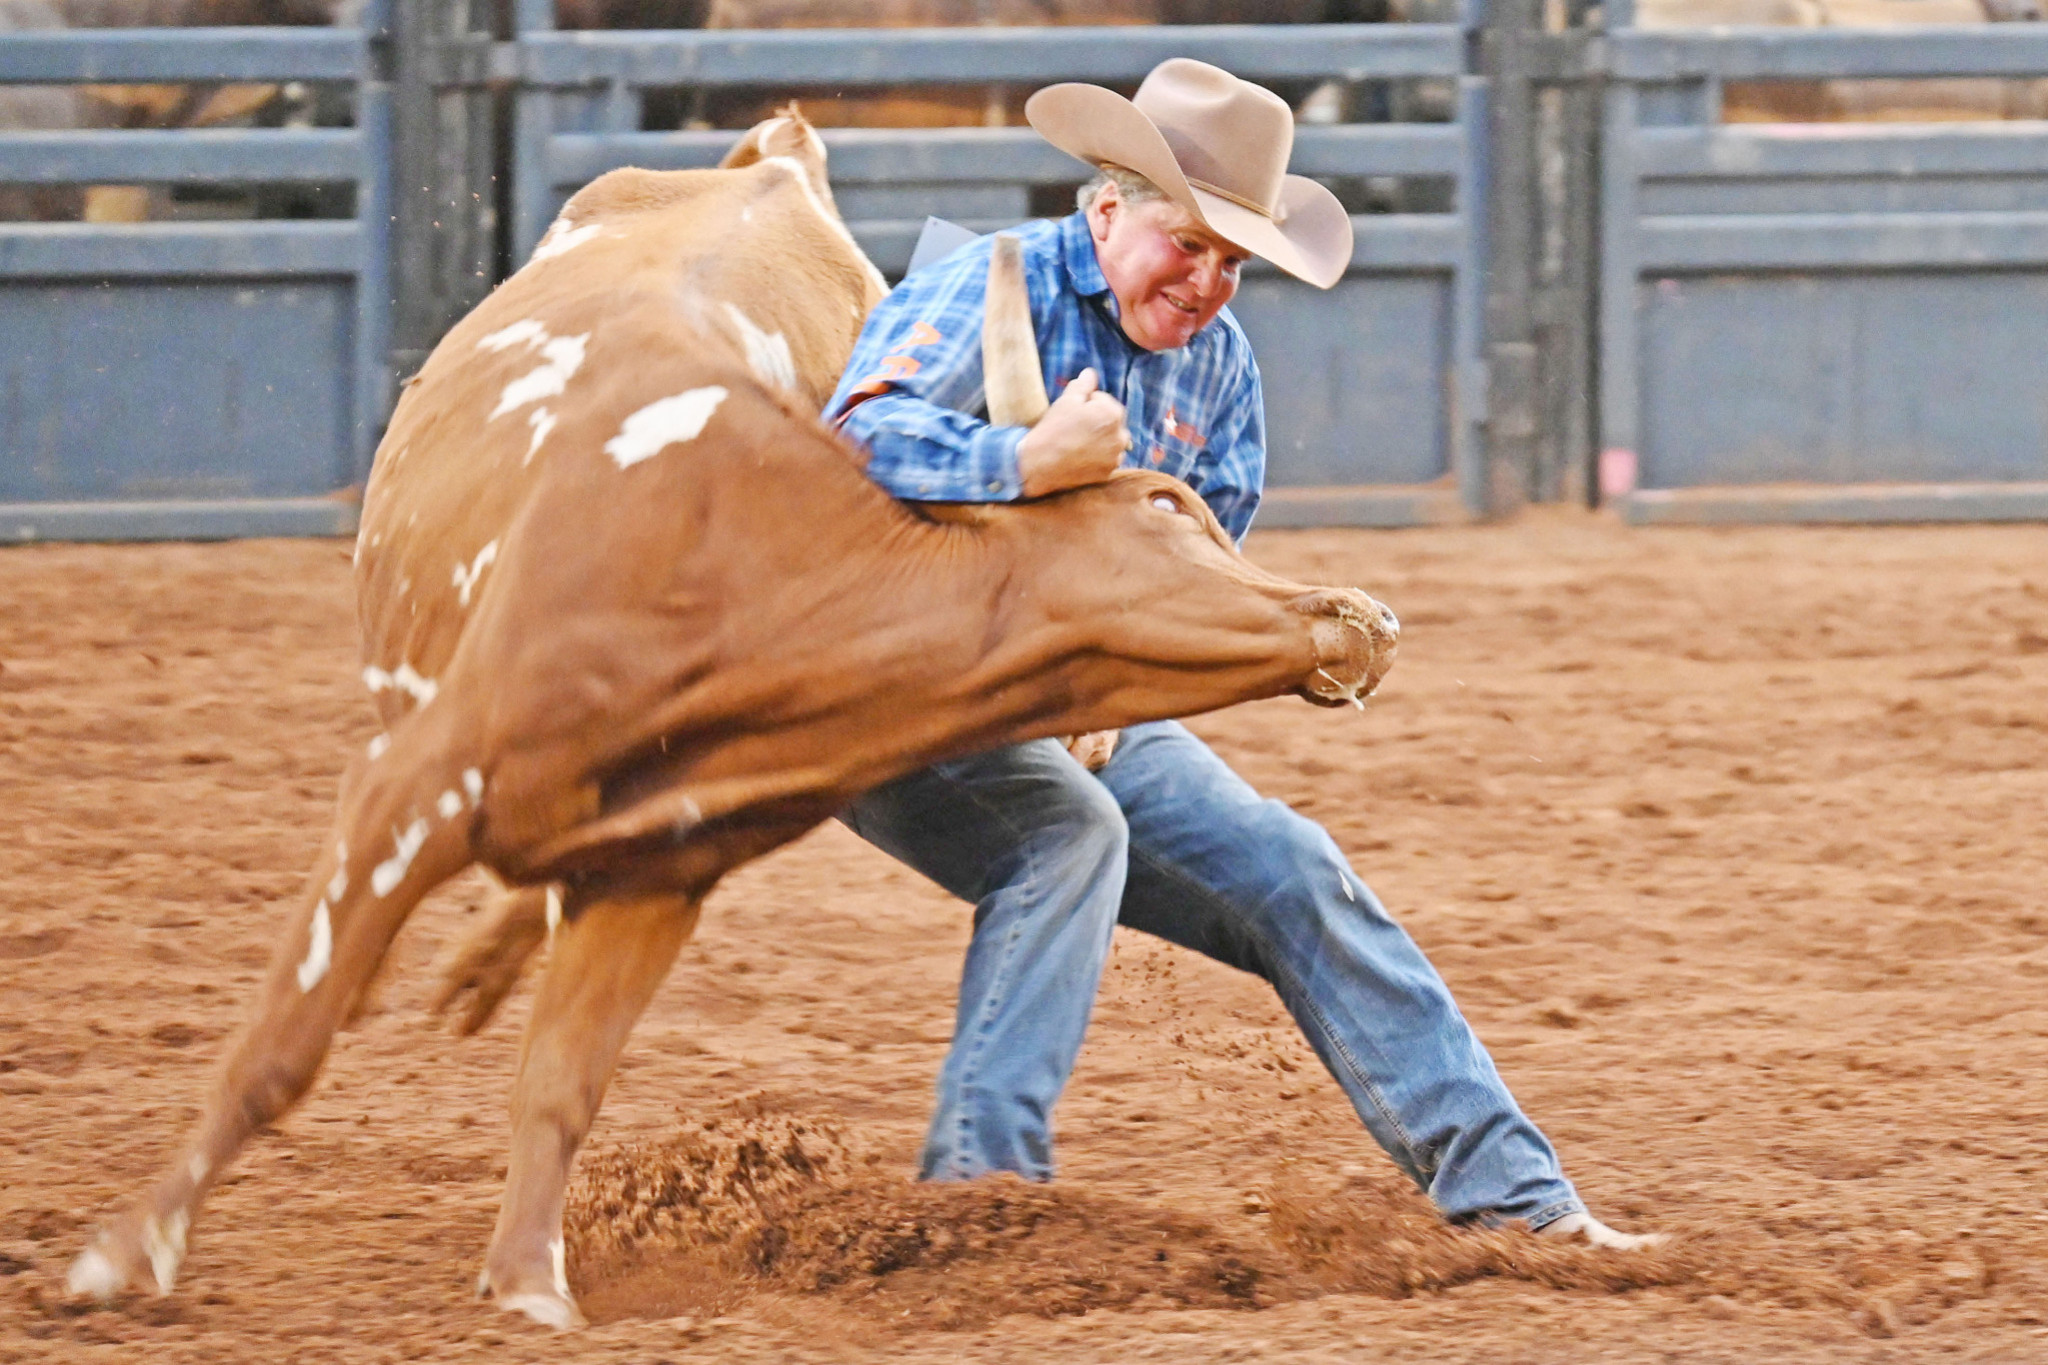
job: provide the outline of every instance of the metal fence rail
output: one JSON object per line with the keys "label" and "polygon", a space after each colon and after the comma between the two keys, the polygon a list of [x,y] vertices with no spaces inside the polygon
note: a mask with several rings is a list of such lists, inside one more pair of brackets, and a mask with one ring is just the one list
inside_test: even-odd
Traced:
{"label": "metal fence rail", "polygon": [[2048,30],[2002,26],[1901,31],[1751,30],[1613,35],[1602,170],[1602,481],[1631,521],[2032,519],[2048,512],[2048,209],[2048,123],[1717,125],[1720,82],[1788,79],[2048,75]]}
{"label": "metal fence rail", "polygon": [[210,538],[259,534],[336,534],[354,527],[350,489],[362,482],[389,406],[390,96],[376,54],[388,7],[376,4],[360,30],[83,31],[10,35],[0,46],[0,82],[337,81],[353,86],[357,121],[352,129],[0,132],[0,183],[350,183],[355,191],[353,220],[99,224],[0,223],[0,540]]}
{"label": "metal fence rail", "polygon": [[[640,131],[642,95],[652,87],[890,86],[912,70],[920,84],[1044,84],[1071,78],[1132,85],[1167,56],[1207,57],[1250,79],[1432,77],[1459,82],[1457,122],[1440,125],[1347,125],[1299,128],[1292,170],[1315,176],[1433,176],[1453,185],[1451,212],[1354,216],[1356,244],[1349,274],[1326,295],[1255,264],[1233,305],[1261,357],[1269,408],[1270,487],[1260,524],[1405,524],[1463,518],[1483,507],[1481,317],[1486,119],[1484,82],[1465,74],[1468,30],[1462,25],[737,32],[552,33],[546,0],[521,4],[513,257],[523,261],[572,191],[616,166],[678,170],[715,165],[737,133]],[[1088,172],[1025,128],[824,131],[836,193],[853,234],[886,274],[901,274],[927,211],[988,232],[1026,219],[1032,187],[1075,185]]]}

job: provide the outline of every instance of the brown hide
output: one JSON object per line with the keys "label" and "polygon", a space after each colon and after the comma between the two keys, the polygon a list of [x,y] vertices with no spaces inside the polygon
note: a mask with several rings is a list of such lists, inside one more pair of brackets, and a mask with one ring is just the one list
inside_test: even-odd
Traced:
{"label": "brown hide", "polygon": [[[1962,121],[2042,117],[2048,110],[2048,84],[2034,80],[1965,79],[1730,82],[1722,90],[1723,122]],[[1994,21],[1982,0],[1639,0],[1635,23],[1646,30],[1731,25],[1800,27],[1909,28],[1927,25],[1975,25]]]}

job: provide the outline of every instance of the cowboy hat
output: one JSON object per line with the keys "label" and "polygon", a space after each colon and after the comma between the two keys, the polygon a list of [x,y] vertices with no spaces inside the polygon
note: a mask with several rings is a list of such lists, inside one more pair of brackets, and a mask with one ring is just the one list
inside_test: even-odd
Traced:
{"label": "cowboy hat", "polygon": [[1317,287],[1328,288],[1342,276],[1352,256],[1352,229],[1348,213],[1329,189],[1306,177],[1285,174],[1293,137],[1293,113],[1276,94],[1209,64],[1176,57],[1154,67],[1131,100],[1103,87],[1080,83],[1057,84],[1038,91],[1026,103],[1025,114],[1032,127],[1056,147],[1095,166],[1117,165],[1144,176],[1216,234]]}

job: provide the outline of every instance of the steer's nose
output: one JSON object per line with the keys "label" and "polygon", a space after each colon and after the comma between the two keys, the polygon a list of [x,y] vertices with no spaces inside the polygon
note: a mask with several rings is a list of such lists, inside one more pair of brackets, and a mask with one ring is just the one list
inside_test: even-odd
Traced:
{"label": "steer's nose", "polygon": [[1363,705],[1363,699],[1375,690],[1391,665],[1399,642],[1399,622],[1390,609],[1360,591],[1345,589],[1321,589],[1297,599],[1294,607],[1312,618],[1311,637],[1316,661],[1301,690],[1306,698],[1321,705]]}

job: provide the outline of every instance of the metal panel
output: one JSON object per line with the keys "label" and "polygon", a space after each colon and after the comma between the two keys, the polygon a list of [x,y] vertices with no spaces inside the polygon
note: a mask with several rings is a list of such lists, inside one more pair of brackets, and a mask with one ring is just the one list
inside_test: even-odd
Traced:
{"label": "metal panel", "polygon": [[1662,279],[1642,289],[1642,482],[1656,488],[1795,481],[1828,483],[2022,481],[2048,478],[2048,272],[1926,273]]}
{"label": "metal panel", "polygon": [[1278,277],[1246,281],[1231,307],[1254,345],[1265,390],[1269,428],[1268,485],[1424,484],[1450,474],[1449,425],[1445,393],[1450,357],[1451,300],[1448,275],[1348,277],[1313,307],[1304,307],[1297,285]]}
{"label": "metal panel", "polygon": [[1691,524],[1696,525],[1759,524],[2011,522],[2048,520],[2048,483],[1990,485],[1982,484],[1835,487],[1773,486],[1641,491],[1616,500],[1622,519],[1633,525]]}
{"label": "metal panel", "polygon": [[172,82],[179,81],[351,81],[372,74],[364,33],[346,29],[189,28],[128,30],[106,29],[11,31],[0,45],[0,83]]}
{"label": "metal panel", "polygon": [[522,75],[531,85],[564,87],[622,82],[638,86],[762,85],[772,87],[890,85],[909,77],[926,84],[1052,81],[1136,82],[1157,63],[1172,57],[1192,57],[1220,64],[1249,79],[1455,77],[1464,73],[1464,36],[1455,25],[1397,25],[991,28],[860,30],[733,30],[626,32],[577,31],[528,34],[521,46]]}
{"label": "metal panel", "polygon": [[0,499],[292,496],[327,492],[346,482],[354,301],[348,283],[217,283],[14,284],[0,313]]}
{"label": "metal panel", "polygon": [[2048,72],[2048,27],[2024,24],[1929,26],[1895,29],[1727,27],[1649,32],[1625,29],[1608,37],[1609,75],[1625,82],[1668,83],[1690,77],[1724,80],[1981,76],[2038,76]]}
{"label": "metal panel", "polygon": [[1911,267],[2020,266],[2048,262],[2048,212],[2005,213],[1825,214],[1726,215],[1643,219],[1639,231],[1639,268],[1646,271]]}
{"label": "metal panel", "polygon": [[275,130],[238,129],[8,132],[0,134],[0,183],[45,184],[165,181],[224,183],[243,181],[307,182],[355,180],[363,171],[362,139],[356,131],[337,129]]}
{"label": "metal panel", "polygon": [[1644,129],[1635,139],[1638,173],[1648,178],[1703,177],[1718,178],[2048,174],[2048,125],[2034,120],[2003,123],[1881,124],[1794,124]]}
{"label": "metal panel", "polygon": [[[824,129],[834,187],[876,183],[964,181],[1033,184],[1073,183],[1085,177],[1085,168],[1029,129],[950,128],[910,131],[887,129]],[[1454,176],[1460,173],[1464,143],[1455,125],[1340,125],[1298,129],[1290,171],[1304,175]],[[609,170],[628,165],[657,171],[714,167],[735,141],[731,132],[628,132],[624,133],[558,133],[548,147],[547,173],[552,187],[579,186]]]}
{"label": "metal panel", "polygon": [[360,510],[354,503],[336,498],[308,499],[186,500],[0,503],[0,543],[32,543],[38,541],[204,541],[264,537],[340,536],[354,534]]}
{"label": "metal panel", "polygon": [[1917,175],[1900,177],[1822,177],[1755,180],[1698,178],[1650,181],[1641,187],[1641,211],[1649,218],[1681,216],[1847,214],[1891,215],[1903,214],[2048,212],[2048,176],[1947,176]]}
{"label": "metal panel", "polygon": [[102,278],[216,276],[345,276],[353,273],[369,247],[359,221],[302,221],[105,225],[65,223],[0,225],[0,279]]}

